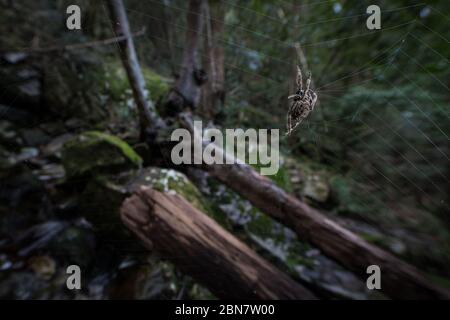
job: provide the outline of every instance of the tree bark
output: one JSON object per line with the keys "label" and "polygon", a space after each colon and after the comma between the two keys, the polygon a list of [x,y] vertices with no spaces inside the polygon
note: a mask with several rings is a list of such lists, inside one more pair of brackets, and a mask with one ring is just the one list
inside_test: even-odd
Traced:
{"label": "tree bark", "polygon": [[219,298],[232,299],[315,299],[314,295],[309,291],[270,264],[220,226],[213,220],[195,208],[188,202],[179,196],[161,193],[149,188],[141,188],[132,196],[124,201],[121,211],[121,217],[125,225],[140,238],[148,249],[155,249],[162,257],[171,261],[182,270],[204,285]]}
{"label": "tree bark", "polygon": [[213,0],[204,6],[205,24],[205,53],[203,62],[204,68],[208,76],[208,80],[202,88],[202,116],[210,120],[217,120],[218,116],[222,111],[225,99],[224,80],[225,80],[224,69],[224,52],[223,48],[218,41],[218,37],[223,33],[224,25],[223,21],[224,17],[224,10],[222,0]]}
{"label": "tree bark", "polygon": [[145,86],[145,82],[137,57],[134,45],[133,40],[124,6],[122,0],[108,0],[108,6],[116,37],[122,38],[118,42],[119,50],[122,62],[126,71],[138,110],[141,130],[141,135],[143,135],[144,131],[150,129],[156,130],[157,126],[161,124],[161,120],[157,117],[153,103],[149,99],[147,90]]}
{"label": "tree bark", "polygon": [[204,71],[200,68],[198,56],[201,37],[203,26],[203,8],[205,5],[205,0],[190,0],[189,5],[189,10],[187,16],[187,25],[185,41],[185,47],[183,53],[181,72],[174,87],[168,97],[166,103],[167,112],[173,115],[183,110],[178,108],[188,107],[195,108],[199,103],[201,92],[200,87],[206,80]]}

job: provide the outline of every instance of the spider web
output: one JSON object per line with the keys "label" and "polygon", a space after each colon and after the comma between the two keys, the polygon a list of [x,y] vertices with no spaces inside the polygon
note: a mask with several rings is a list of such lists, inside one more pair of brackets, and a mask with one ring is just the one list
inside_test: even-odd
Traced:
{"label": "spider web", "polygon": [[[336,87],[335,84],[359,74],[380,68],[380,65],[370,65],[374,62],[383,62],[384,71],[370,79],[365,79],[355,84],[361,85],[381,78],[387,70],[396,69],[405,81],[411,84],[425,95],[433,106],[438,108],[438,102],[413,79],[413,75],[408,74],[397,67],[396,59],[406,59],[426,72],[435,83],[448,91],[447,86],[434,74],[428,70],[418,61],[402,49],[404,41],[414,41],[419,45],[426,47],[438,57],[445,60],[448,65],[448,59],[418,37],[409,31],[387,48],[378,52],[375,56],[357,69],[344,76],[326,83],[316,83],[316,90],[320,101],[322,96],[327,105],[317,104],[312,116],[302,122],[301,129],[297,128],[298,136],[305,136],[316,145],[318,154],[323,157],[323,149],[322,141],[332,127],[339,129],[341,120],[350,119],[360,122],[382,143],[389,149],[399,154],[405,164],[415,169],[419,175],[426,179],[439,195],[430,195],[430,191],[425,190],[411,177],[406,176],[398,169],[394,167],[394,171],[408,182],[410,186],[435,201],[446,201],[445,192],[403,152],[396,150],[391,141],[392,137],[400,139],[404,144],[405,148],[416,154],[446,182],[448,182],[448,175],[436,166],[431,159],[399,132],[401,128],[395,128],[379,115],[369,108],[353,110],[353,114],[341,118],[317,120],[319,112],[326,113],[326,109],[332,100],[348,90],[346,86]],[[361,39],[379,32],[387,32],[406,28],[413,24],[419,24],[423,26],[439,38],[448,41],[445,36],[430,28],[420,21],[413,20],[382,28],[378,31],[365,32],[351,35],[347,37],[323,39],[317,42],[306,42],[301,44],[302,48],[312,49],[319,46],[324,46],[337,43],[346,40]],[[292,62],[265,52],[256,48],[252,48],[225,39],[219,38],[220,44],[235,50],[249,53],[256,52],[259,56],[287,67],[293,67]],[[286,81],[281,81],[251,69],[241,67],[236,63],[225,62],[225,68],[259,78],[270,83],[274,87],[285,89]],[[243,32],[252,37],[271,41],[284,49],[293,47],[295,43],[280,40],[244,26],[238,23],[230,26]],[[405,122],[409,125],[445,159],[450,161],[446,148],[439,145],[435,139],[408,118],[404,116]],[[247,11],[266,19],[268,23],[278,24],[282,23],[279,17],[263,14],[245,6],[231,1],[224,1],[228,6]],[[449,137],[445,130],[428,115],[424,108],[408,97],[402,97],[411,102],[410,105],[421,113],[424,119],[432,124],[448,141]],[[301,28],[341,22],[365,16],[365,14],[354,15],[294,25]],[[154,0],[146,0],[146,6],[148,10],[142,11],[127,7],[127,13],[141,15],[153,20],[163,22],[164,20],[152,14],[151,6],[162,2]],[[361,117],[362,111],[366,111],[384,123],[383,128],[392,135],[388,138],[380,133],[378,128],[373,128],[367,120]],[[379,182],[361,174],[358,170],[354,170],[360,179],[373,185],[387,198],[392,198]],[[404,189],[375,167],[373,168],[386,183],[402,193]],[[183,5],[163,2],[168,9],[184,14],[188,11]],[[382,162],[385,157],[364,141],[365,135],[358,139],[364,143],[367,149]],[[302,7],[312,7],[326,5],[334,1],[318,1],[300,5]],[[182,33],[188,29],[180,23],[164,21],[169,25]],[[408,6],[390,9],[382,12],[398,11],[426,5],[422,4],[413,4]],[[166,39],[147,33],[144,38],[169,42]],[[401,93],[398,85],[387,80],[386,84]],[[442,17],[447,17],[432,6],[427,6]],[[389,106],[396,110],[396,104],[389,102]],[[183,45],[174,45],[176,49],[183,49]],[[291,2],[278,0],[278,2],[290,4]],[[380,203],[384,203],[383,199],[378,199]],[[136,42],[145,41],[137,38]],[[37,124],[29,124],[29,128]],[[355,157],[361,156],[355,152]],[[444,114],[449,118],[448,112]],[[107,16],[106,8],[104,10]]]}

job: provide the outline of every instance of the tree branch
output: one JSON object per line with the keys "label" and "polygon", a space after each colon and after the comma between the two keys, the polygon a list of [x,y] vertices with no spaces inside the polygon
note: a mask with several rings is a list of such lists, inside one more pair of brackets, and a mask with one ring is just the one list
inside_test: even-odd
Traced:
{"label": "tree branch", "polygon": [[122,0],[108,0],[108,6],[115,34],[119,37],[124,37],[121,41],[118,42],[120,55],[130,83],[138,110],[141,129],[141,136],[143,136],[145,129],[151,129],[155,130],[162,122],[157,115],[153,103],[149,100],[147,90],[145,86],[145,82],[137,57],[132,37],[130,31],[128,20]]}

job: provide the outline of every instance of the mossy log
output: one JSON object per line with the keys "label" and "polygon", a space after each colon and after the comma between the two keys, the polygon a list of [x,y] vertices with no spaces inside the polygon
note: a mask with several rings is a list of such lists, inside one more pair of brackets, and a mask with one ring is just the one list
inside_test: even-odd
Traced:
{"label": "mossy log", "polygon": [[450,299],[450,295],[447,291],[432,284],[419,270],[385,251],[367,242],[355,234],[332,221],[316,210],[287,193],[268,179],[260,175],[249,166],[238,164],[234,165],[209,165],[203,166],[210,174],[248,200],[257,207],[297,233],[300,238],[309,242],[321,250],[326,255],[332,258],[365,280],[369,276],[366,272],[367,267],[371,265],[377,265],[381,268],[382,290],[391,297],[401,299]]}
{"label": "mossy log", "polygon": [[232,299],[315,299],[314,295],[300,284],[291,279],[259,256],[246,245],[240,241],[220,226],[212,219],[194,207],[180,196],[167,194],[148,188],[142,187],[132,196],[125,200],[121,209],[121,217],[125,225],[140,238],[142,242],[148,249],[155,250],[182,270],[204,285],[219,298]]}

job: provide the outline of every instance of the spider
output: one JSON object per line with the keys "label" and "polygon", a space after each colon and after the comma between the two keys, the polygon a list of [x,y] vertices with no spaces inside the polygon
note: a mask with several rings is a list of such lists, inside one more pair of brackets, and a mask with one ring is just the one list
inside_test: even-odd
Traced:
{"label": "spider", "polygon": [[309,114],[313,110],[317,100],[317,94],[310,89],[311,79],[311,72],[309,72],[308,78],[306,82],[306,89],[307,90],[303,91],[302,76],[301,70],[299,66],[297,66],[297,78],[296,82],[297,86],[297,90],[295,94],[288,96],[288,100],[293,99],[293,102],[289,109],[287,117],[287,131],[286,135],[289,136],[293,131]]}

